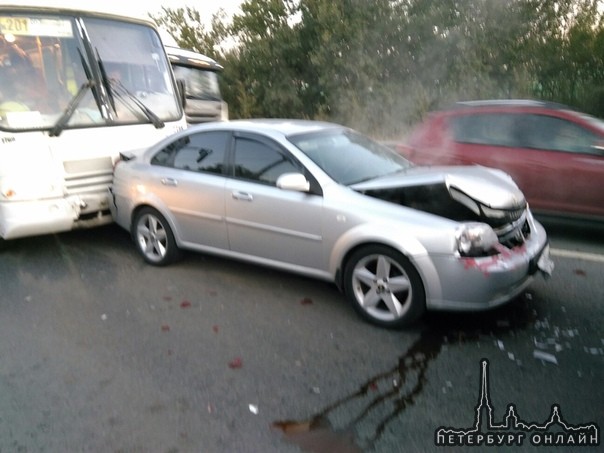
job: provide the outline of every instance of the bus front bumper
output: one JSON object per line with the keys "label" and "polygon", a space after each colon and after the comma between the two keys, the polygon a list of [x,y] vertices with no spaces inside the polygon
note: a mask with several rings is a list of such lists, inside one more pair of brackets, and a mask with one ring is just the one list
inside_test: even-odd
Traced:
{"label": "bus front bumper", "polygon": [[[64,198],[28,201],[0,201],[0,237],[7,240],[30,236],[57,233],[71,230],[76,228],[98,226],[112,222],[111,217],[106,208],[102,209],[102,205],[106,205],[106,199],[101,201],[95,198],[84,200],[78,196]],[[83,215],[84,210],[87,214]]]}

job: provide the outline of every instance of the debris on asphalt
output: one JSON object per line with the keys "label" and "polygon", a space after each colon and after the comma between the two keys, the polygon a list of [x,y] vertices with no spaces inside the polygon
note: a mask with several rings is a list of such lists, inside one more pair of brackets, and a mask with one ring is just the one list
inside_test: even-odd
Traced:
{"label": "debris on asphalt", "polygon": [[233,369],[237,369],[242,368],[242,359],[238,357],[236,357],[228,363],[229,368]]}
{"label": "debris on asphalt", "polygon": [[553,354],[543,351],[535,349],[533,352],[533,357],[544,362],[547,362],[552,363],[558,365],[558,363],[557,358]]}

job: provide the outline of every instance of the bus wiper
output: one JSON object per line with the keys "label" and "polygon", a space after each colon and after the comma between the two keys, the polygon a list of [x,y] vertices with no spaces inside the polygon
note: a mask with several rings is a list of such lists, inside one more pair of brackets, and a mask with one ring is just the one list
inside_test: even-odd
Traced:
{"label": "bus wiper", "polygon": [[106,72],[104,64],[99,54],[98,49],[95,48],[96,54],[97,62],[101,75],[102,81],[106,88],[110,104],[114,112],[117,113],[116,109],[115,104],[112,87]]}
{"label": "bus wiper", "polygon": [[100,83],[100,79],[93,77],[92,70],[88,62],[84,56],[80,48],[78,47],[78,51],[80,58],[86,77],[87,81],[89,82],[92,93],[97,106],[101,114],[105,111],[101,97],[100,88],[97,83]]}
{"label": "bus wiper", "polygon": [[84,97],[88,89],[94,88],[94,82],[91,80],[86,81],[88,82],[83,83],[76,94],[71,100],[61,116],[57,121],[52,129],[50,130],[49,135],[52,137],[58,137],[62,132],[72,116],[76,109],[79,104]]}
{"label": "bus wiper", "polygon": [[[113,95],[128,105],[132,105],[133,104],[137,106],[157,129],[162,128],[166,125],[159,117],[123,85],[119,80],[111,79],[110,84],[113,90]],[[130,103],[126,102],[128,98],[132,102]]]}

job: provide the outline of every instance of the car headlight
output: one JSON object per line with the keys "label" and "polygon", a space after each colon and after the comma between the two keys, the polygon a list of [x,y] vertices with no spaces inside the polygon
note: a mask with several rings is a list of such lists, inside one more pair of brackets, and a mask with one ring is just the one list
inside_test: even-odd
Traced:
{"label": "car headlight", "polygon": [[457,245],[457,249],[461,256],[468,256],[473,257],[491,254],[498,242],[498,238],[494,231],[489,225],[482,223],[465,223],[458,229],[456,237]]}

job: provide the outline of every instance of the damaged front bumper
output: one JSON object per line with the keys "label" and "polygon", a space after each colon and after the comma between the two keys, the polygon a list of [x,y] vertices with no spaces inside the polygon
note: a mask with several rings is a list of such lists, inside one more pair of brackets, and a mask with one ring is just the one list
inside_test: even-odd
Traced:
{"label": "damaged front bumper", "polygon": [[490,309],[510,301],[523,292],[537,274],[547,277],[551,275],[554,265],[550,257],[547,235],[543,227],[533,219],[530,219],[531,233],[522,245],[509,248],[499,245],[498,254],[484,257],[439,256],[430,258],[439,278],[438,284],[428,283],[426,289],[427,295],[426,308],[470,311]]}
{"label": "damaged front bumper", "polygon": [[6,201],[0,203],[0,237],[6,240],[38,235],[63,232],[78,228],[87,228],[112,223],[112,218],[109,212],[106,197],[93,194],[87,197],[71,196],[62,198],[21,201]]}

